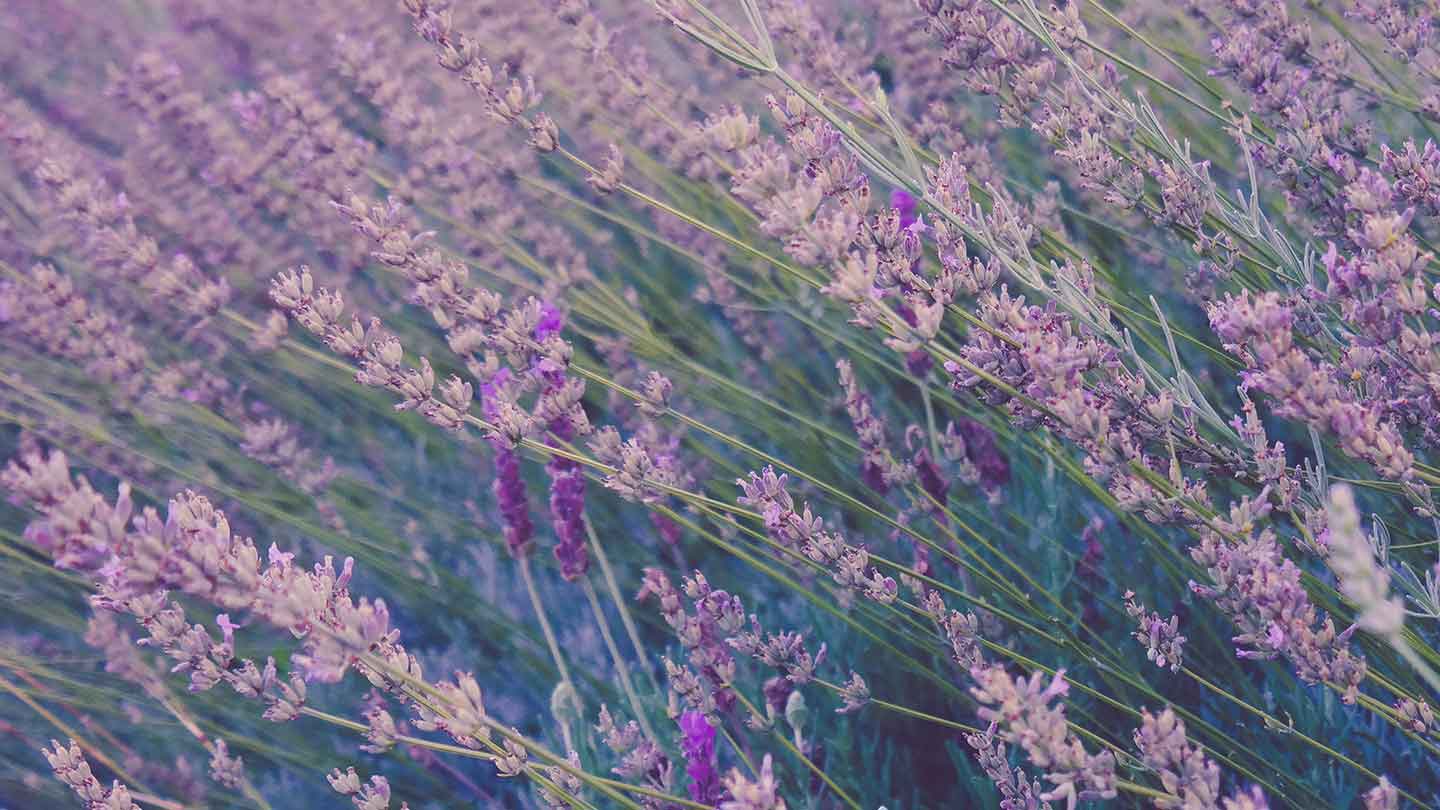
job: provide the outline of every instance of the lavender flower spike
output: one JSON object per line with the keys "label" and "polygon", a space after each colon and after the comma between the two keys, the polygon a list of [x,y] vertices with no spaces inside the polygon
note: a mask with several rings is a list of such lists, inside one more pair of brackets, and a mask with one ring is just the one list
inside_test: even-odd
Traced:
{"label": "lavender flower spike", "polygon": [[1172,615],[1167,621],[1157,612],[1146,613],[1144,605],[1135,601],[1133,592],[1127,590],[1124,596],[1126,612],[1139,624],[1132,636],[1146,646],[1148,659],[1161,668],[1169,667],[1172,672],[1178,672],[1183,665],[1183,646],[1187,637],[1178,633],[1178,617]]}
{"label": "lavender flower spike", "polygon": [[1239,794],[1233,798],[1221,799],[1219,768],[1205,756],[1201,749],[1189,744],[1183,723],[1168,707],[1158,715],[1143,711],[1141,727],[1135,731],[1134,738],[1145,765],[1159,774],[1163,790],[1173,798],[1156,800],[1156,806],[1165,810],[1231,810],[1269,808],[1264,795],[1257,790]]}
{"label": "lavender flower spike", "polygon": [[756,778],[752,780],[744,776],[739,769],[733,769],[724,780],[724,785],[732,797],[719,805],[720,810],[785,810],[786,805],[778,792],[778,784],[773,772],[772,756],[767,753],[763,758],[760,770]]}
{"label": "lavender flower spike", "polygon": [[681,714],[678,721],[682,734],[681,746],[686,760],[686,775],[691,779],[688,789],[690,797],[696,801],[713,804],[721,794],[720,778],[715,770],[715,751],[716,729],[702,712],[688,711]]}
{"label": "lavender flower spike", "polygon": [[1064,705],[1052,707],[1051,702],[1069,692],[1062,669],[1045,684],[1041,673],[1033,673],[1029,679],[1015,679],[999,664],[971,669],[971,674],[977,685],[970,691],[982,707],[978,714],[982,720],[1003,724],[1002,738],[1023,748],[1032,764],[1044,771],[1044,778],[1056,787],[1039,798],[1048,801],[1064,801],[1069,810],[1074,810],[1080,799],[1111,798],[1117,796],[1114,755],[1107,751],[1091,756],[1070,731],[1065,719]]}
{"label": "lavender flower spike", "polygon": [[589,565],[585,542],[586,538],[584,522],[585,482],[583,471],[578,463],[570,459],[556,456],[546,466],[551,478],[550,505],[557,543],[553,553],[560,566],[560,573],[565,580],[573,582],[584,576]]}
{"label": "lavender flower spike", "polygon": [[1023,769],[1016,767],[1012,768],[1007,757],[1005,744],[997,738],[998,723],[992,722],[984,734],[968,734],[965,738],[967,744],[975,751],[982,768],[1001,794],[1000,810],[1051,810],[1051,805],[1038,796],[1043,789],[1039,781],[1031,781]]}
{"label": "lavender flower spike", "polygon": [[57,740],[51,743],[53,749],[41,749],[58,780],[72,789],[85,804],[87,810],[141,810],[132,799],[128,787],[116,780],[109,789],[104,788],[94,776],[78,744],[72,740],[64,747]]}
{"label": "lavender flower spike", "polygon": [[1377,564],[1373,547],[1361,531],[1353,492],[1348,485],[1338,484],[1331,487],[1326,511],[1329,524],[1329,556],[1327,562],[1339,580],[1342,593],[1359,610],[1358,621],[1362,629],[1384,638],[1395,639],[1402,630],[1405,612],[1402,599],[1390,595],[1389,571]]}

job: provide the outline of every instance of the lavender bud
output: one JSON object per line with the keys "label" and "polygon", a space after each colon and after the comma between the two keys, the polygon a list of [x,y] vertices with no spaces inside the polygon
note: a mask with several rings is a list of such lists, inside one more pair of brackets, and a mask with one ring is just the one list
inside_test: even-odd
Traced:
{"label": "lavender bud", "polygon": [[1400,598],[1390,596],[1389,571],[1377,564],[1372,546],[1360,530],[1359,517],[1352,491],[1348,485],[1338,484],[1331,487],[1327,513],[1329,528],[1329,555],[1327,562],[1339,580],[1342,593],[1359,610],[1358,623],[1367,631],[1386,638],[1396,638],[1404,627],[1404,605]]}
{"label": "lavender bud", "polygon": [[232,788],[238,788],[245,780],[242,758],[229,756],[227,745],[224,740],[217,739],[211,752],[210,767],[210,772],[213,779],[222,785]]}
{"label": "lavender bud", "polygon": [[1146,646],[1147,658],[1161,668],[1169,667],[1172,672],[1178,672],[1183,665],[1183,646],[1187,638],[1178,633],[1178,617],[1172,616],[1167,621],[1157,613],[1146,614],[1144,606],[1133,599],[1133,592],[1127,591],[1124,596],[1126,612],[1139,623],[1138,629],[1131,633],[1135,639]]}
{"label": "lavender bud", "polygon": [[542,112],[535,116],[530,125],[530,135],[528,143],[540,153],[551,153],[558,147],[559,133],[557,125],[548,115]]}
{"label": "lavender bud", "polygon": [[840,694],[844,704],[835,711],[841,714],[857,713],[870,701],[870,691],[865,681],[858,673],[852,672],[849,680],[842,686]]}
{"label": "lavender bud", "polygon": [[660,416],[668,410],[672,389],[672,385],[669,379],[663,375],[652,371],[646,378],[641,389],[643,400],[637,404],[643,413],[652,416]]}
{"label": "lavender bud", "polygon": [[624,163],[623,155],[617,145],[611,144],[608,149],[606,158],[598,172],[590,173],[585,180],[601,194],[609,194],[620,188]]}

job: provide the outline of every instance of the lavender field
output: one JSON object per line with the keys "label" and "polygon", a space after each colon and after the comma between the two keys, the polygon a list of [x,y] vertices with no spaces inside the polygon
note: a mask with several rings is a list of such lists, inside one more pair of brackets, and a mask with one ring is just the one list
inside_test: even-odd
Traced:
{"label": "lavender field", "polygon": [[2,0],[0,26],[0,810],[406,810],[1099,810],[1440,810],[1440,398],[1440,3],[1435,0],[500,0]]}

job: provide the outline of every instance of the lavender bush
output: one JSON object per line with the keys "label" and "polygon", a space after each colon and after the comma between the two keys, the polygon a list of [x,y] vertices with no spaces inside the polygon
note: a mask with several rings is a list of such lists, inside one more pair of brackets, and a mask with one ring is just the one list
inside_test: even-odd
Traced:
{"label": "lavender bush", "polygon": [[1430,2],[1003,0],[552,0],[536,4],[479,0],[12,0],[0,8],[0,586],[0,809],[81,806],[92,810],[331,807],[747,810],[1440,808],[1440,435],[1440,8]]}

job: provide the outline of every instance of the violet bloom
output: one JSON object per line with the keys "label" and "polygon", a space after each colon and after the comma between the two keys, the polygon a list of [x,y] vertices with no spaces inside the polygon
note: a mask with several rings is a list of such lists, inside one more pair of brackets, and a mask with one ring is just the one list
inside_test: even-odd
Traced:
{"label": "violet bloom", "polygon": [[[566,581],[575,582],[588,571],[588,557],[585,545],[584,501],[585,483],[583,472],[578,462],[556,455],[545,466],[551,479],[550,506],[557,542],[553,552],[560,565],[561,575]],[[531,333],[537,342],[542,342],[559,333],[564,325],[563,313],[549,302],[541,304],[539,317]],[[553,437],[562,442],[572,440],[576,432],[570,418],[562,417],[550,421],[548,427]],[[537,365],[536,370],[545,381],[547,392],[553,392],[563,385],[564,377]]]}
{"label": "violet bloom", "polygon": [[1173,615],[1167,620],[1155,611],[1147,613],[1144,605],[1134,600],[1134,593],[1127,590],[1125,594],[1125,611],[1137,622],[1137,628],[1131,635],[1147,647],[1147,658],[1160,668],[1168,667],[1173,672],[1178,672],[1183,667],[1183,646],[1187,637],[1178,633],[1179,619]]}
{"label": "violet bloom", "polygon": [[891,457],[888,447],[887,426],[884,419],[875,413],[870,396],[861,390],[850,362],[842,359],[836,363],[840,383],[845,393],[845,407],[855,431],[862,453],[860,470],[862,481],[881,496],[889,492],[892,483],[901,483],[909,478],[909,471]]}
{"label": "violet bloom", "polygon": [[1001,794],[1000,810],[1040,810],[1051,806],[1038,797],[1045,790],[1037,779],[1032,781],[1021,767],[1011,767],[1006,752],[1006,745],[997,737],[998,723],[992,722],[983,734],[966,734],[965,741],[974,750],[982,768]]}
{"label": "violet bloom", "polygon": [[654,527],[668,546],[677,548],[682,538],[680,525],[667,516],[656,512],[651,512],[648,517]]}
{"label": "violet bloom", "polygon": [[939,466],[935,463],[927,449],[922,448],[914,454],[912,464],[916,471],[916,478],[923,489],[937,503],[931,510],[938,521],[946,522],[947,518],[942,511],[948,503],[949,480],[945,478]]}
{"label": "violet bloom", "polygon": [[52,739],[51,748],[41,749],[56,778],[72,790],[89,806],[101,810],[140,810],[140,806],[133,801],[127,787],[116,779],[107,790],[93,774],[81,748],[71,739],[66,746]]}
{"label": "violet bloom", "polygon": [[513,449],[495,442],[495,467],[496,477],[492,487],[505,525],[504,532],[507,548],[512,556],[518,558],[531,552],[534,527],[529,514],[525,484],[521,476],[519,455]]}
{"label": "violet bloom", "polygon": [[823,519],[814,516],[807,503],[802,512],[796,512],[793,500],[786,489],[787,474],[776,474],[768,465],[761,474],[751,472],[748,479],[736,479],[744,494],[736,501],[761,513],[768,533],[781,545],[798,549],[813,562],[830,570],[833,581],[839,585],[857,590],[867,597],[883,604],[892,604],[898,595],[898,585],[893,578],[882,574],[879,569],[869,564],[869,552],[849,545],[840,533],[825,531]]}
{"label": "violet bloom", "polygon": [[1189,743],[1183,721],[1168,707],[1157,715],[1142,710],[1142,725],[1134,733],[1135,743],[1145,765],[1159,775],[1163,790],[1173,798],[1156,801],[1156,806],[1203,807],[1252,808],[1256,810],[1266,810],[1269,806],[1264,794],[1256,787],[1244,789],[1222,800],[1220,768],[1205,755],[1204,750]]}
{"label": "violet bloom", "polygon": [[1115,758],[1109,750],[1090,755],[1067,725],[1063,699],[1068,691],[1063,668],[1048,678],[1038,671],[1028,678],[1011,676],[1001,664],[971,668],[975,685],[970,692],[981,706],[977,714],[982,720],[998,724],[1000,739],[1023,748],[1032,765],[1044,770],[1043,779],[1054,785],[1054,789],[1038,797],[1045,801],[1063,801],[1072,810],[1078,801],[1116,797]]}
{"label": "violet bloom", "polygon": [[[1342,382],[1335,366],[1324,360],[1315,360],[1297,345],[1295,338],[1296,313],[1292,304],[1275,291],[1256,294],[1243,290],[1239,294],[1211,304],[1209,311],[1210,324],[1228,351],[1248,364],[1242,376],[1248,385],[1273,397],[1275,415],[1301,420],[1314,429],[1332,434],[1346,455],[1368,462],[1385,478],[1403,482],[1413,478],[1415,458],[1408,449],[1397,425],[1388,417],[1380,403],[1361,397]],[[1332,257],[1326,259],[1333,267],[1338,259]]]}
{"label": "violet bloom", "polygon": [[[906,368],[912,376],[919,378],[924,377],[933,367],[933,359],[924,349],[917,349],[907,353],[905,357]],[[915,311],[904,302],[897,302],[896,311],[912,329],[919,326],[919,319]]]}
{"label": "violet bloom", "polygon": [[552,304],[546,302],[541,305],[540,318],[533,331],[534,336],[537,341],[542,341],[548,337],[560,332],[563,326],[563,314]]}
{"label": "violet bloom", "polygon": [[677,665],[666,658],[666,666],[672,690],[692,708],[706,714],[731,711],[737,699],[728,685],[733,679],[736,664],[725,639],[743,624],[744,610],[739,598],[722,591],[713,590],[698,571],[693,579],[685,579],[685,593],[694,602],[696,610],[693,616],[685,611],[680,592],[659,568],[645,568],[642,586],[636,596],[636,601],[644,601],[653,596],[658,600],[662,617],[675,633],[686,651],[689,666]]}
{"label": "violet bloom", "polygon": [[915,223],[918,219],[917,214],[918,202],[912,194],[902,189],[894,189],[890,195],[890,206],[898,211],[900,227],[904,229]]}
{"label": "violet bloom", "polygon": [[[504,524],[504,535],[509,553],[517,559],[531,553],[534,528],[529,513],[525,483],[521,475],[520,458],[514,447],[501,440],[495,440],[491,442],[495,452],[495,477],[492,486]],[[510,376],[509,369],[502,369],[481,387],[482,405],[487,419],[493,419],[497,416],[500,393]]]}
{"label": "violet bloom", "polygon": [[1311,602],[1302,582],[1302,570],[1282,554],[1274,532],[1269,528],[1239,540],[1225,538],[1212,531],[1206,531],[1200,543],[1190,549],[1190,556],[1208,571],[1210,584],[1190,583],[1191,591],[1214,602],[1230,617],[1239,632],[1233,639],[1239,658],[1270,660],[1283,655],[1293,663],[1297,676],[1306,683],[1325,683],[1341,689],[1344,702],[1355,703],[1367,668],[1364,657],[1350,650],[1349,639],[1356,626],[1339,632],[1332,618]]}
{"label": "violet bloom", "polygon": [[1007,457],[997,444],[994,433],[982,423],[966,417],[960,417],[955,423],[956,432],[963,439],[966,458],[978,473],[981,486],[987,491],[996,491],[1008,484],[1010,480],[1010,467]]}
{"label": "violet bloom", "polygon": [[545,466],[551,477],[550,506],[557,539],[557,544],[553,553],[560,565],[561,576],[573,583],[588,571],[588,557],[585,544],[584,507],[585,482],[583,472],[577,462],[557,456]]}
{"label": "violet bloom", "polygon": [[718,774],[715,769],[716,730],[702,712],[688,711],[681,714],[677,721],[682,733],[681,748],[686,760],[686,773],[690,780],[688,791],[692,800],[712,805],[719,800],[721,792]]}

